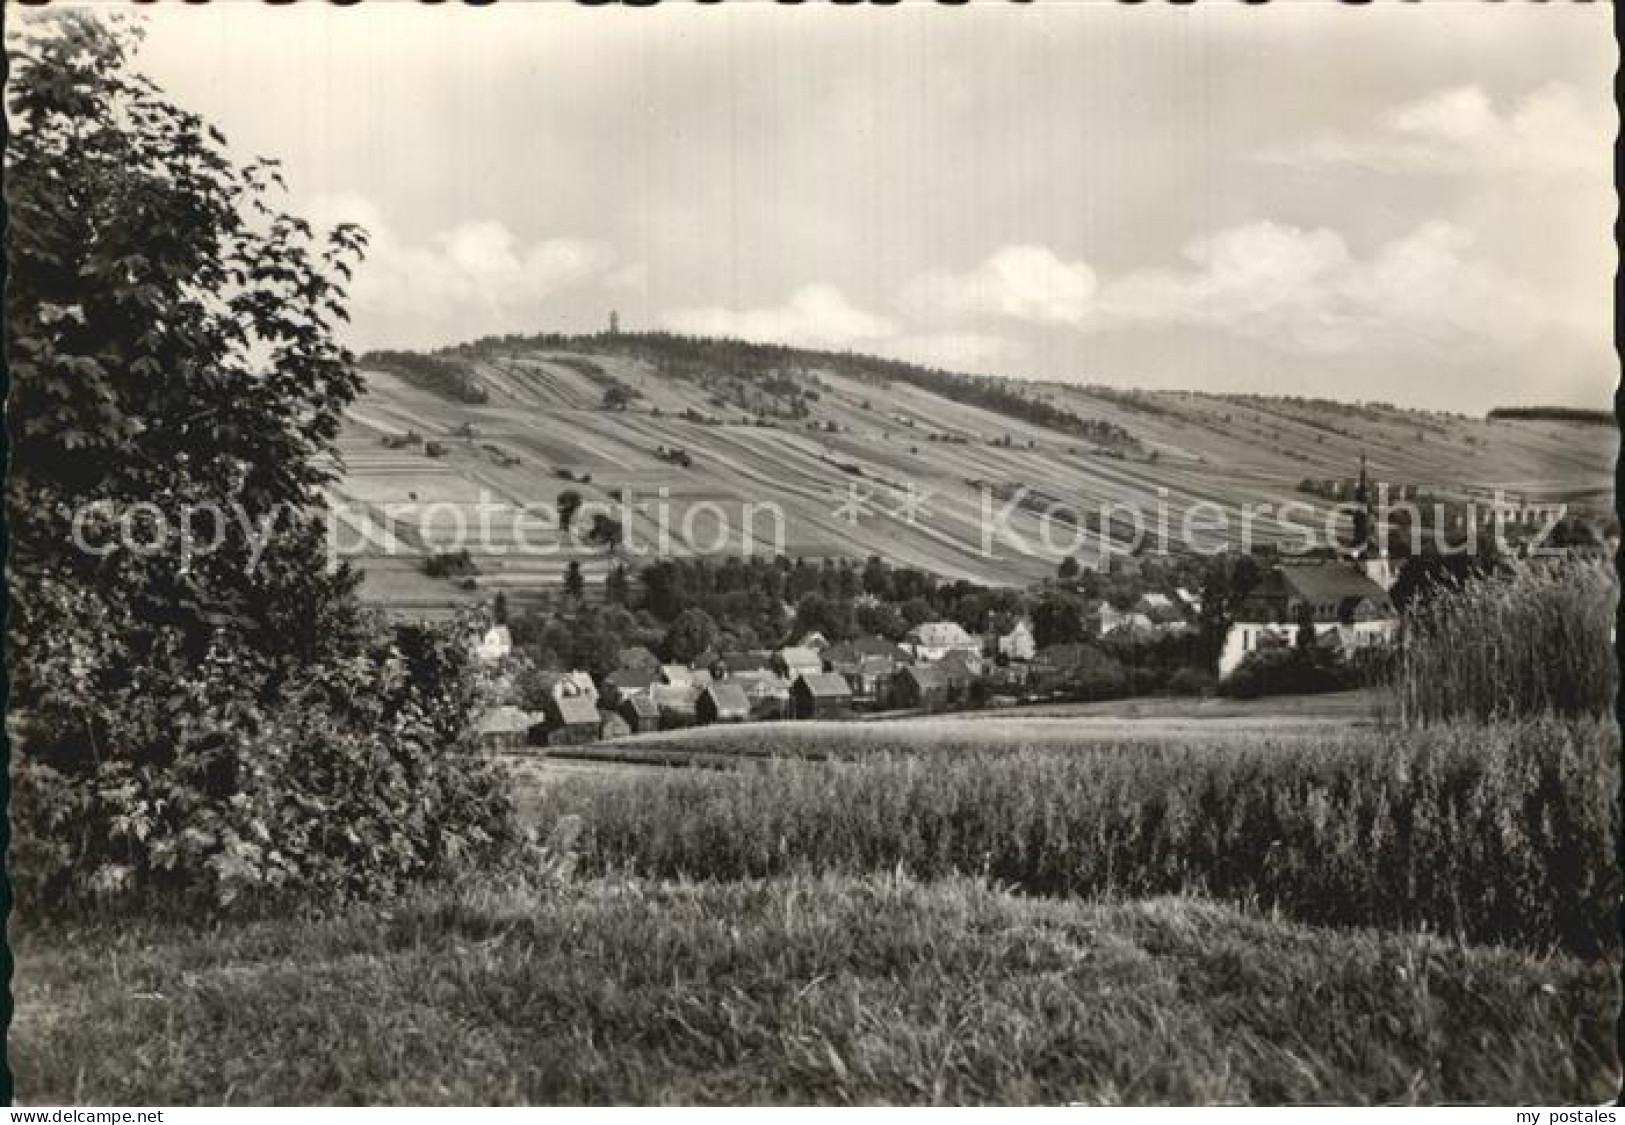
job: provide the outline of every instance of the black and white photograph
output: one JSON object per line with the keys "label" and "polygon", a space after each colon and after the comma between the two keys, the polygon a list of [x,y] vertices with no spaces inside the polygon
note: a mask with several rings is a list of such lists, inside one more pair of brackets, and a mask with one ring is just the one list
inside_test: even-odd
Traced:
{"label": "black and white photograph", "polygon": [[1614,5],[1453,0],[948,3],[5,2],[6,699],[9,1103],[123,1125],[203,1120],[197,1106],[1498,1107],[1501,1125],[1610,1122],[1621,1090],[1619,604]]}

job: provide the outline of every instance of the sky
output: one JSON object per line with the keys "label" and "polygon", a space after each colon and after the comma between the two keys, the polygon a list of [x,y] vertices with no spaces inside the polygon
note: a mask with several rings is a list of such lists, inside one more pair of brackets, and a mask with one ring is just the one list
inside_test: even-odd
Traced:
{"label": "sky", "polygon": [[236,153],[282,158],[293,210],[320,222],[361,221],[374,241],[353,288],[353,347],[431,347],[500,332],[597,331],[615,309],[625,329],[665,328],[884,354],[960,370],[1115,385],[1308,395],[1478,412],[1508,402],[1605,406],[1618,377],[1611,322],[1615,49],[1608,5],[1451,3],[1126,6],[1098,2],[873,8],[753,3],[636,9],[547,5],[155,5],[137,64],[182,104],[219,124]]}

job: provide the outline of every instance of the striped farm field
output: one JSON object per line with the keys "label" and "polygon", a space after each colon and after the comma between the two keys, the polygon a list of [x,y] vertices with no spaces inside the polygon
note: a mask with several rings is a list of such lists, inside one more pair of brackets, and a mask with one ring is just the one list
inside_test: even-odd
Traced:
{"label": "striped farm field", "polygon": [[[1300,482],[1352,479],[1364,453],[1374,479],[1449,499],[1488,498],[1499,488],[1527,504],[1564,503],[1602,511],[1611,493],[1616,437],[1610,428],[1561,422],[1490,420],[1361,404],[1011,382],[1026,399],[1063,410],[1099,432],[1056,429],[911,382],[881,379],[837,356],[788,354],[779,376],[756,385],[726,366],[677,372],[632,336],[623,345],[597,337],[575,349],[555,341],[454,352],[489,396],[482,405],[454,402],[381,371],[366,370],[367,388],[339,445],[345,470],[332,495],[366,515],[345,518],[346,533],[372,542],[367,525],[381,511],[410,526],[429,508],[437,524],[477,528],[482,505],[497,514],[467,549],[481,566],[475,589],[557,588],[571,559],[600,576],[612,561],[604,551],[529,518],[515,530],[514,511],[550,507],[565,489],[622,522],[629,540],[621,559],[634,567],[659,555],[774,553],[810,558],[882,556],[895,564],[990,585],[1026,585],[1050,576],[1062,558],[1129,552],[1137,514],[1149,550],[1164,536],[1172,550],[1301,541],[1300,526],[1335,530],[1347,524],[1335,501],[1300,491]],[[417,604],[433,596],[398,575],[368,583],[369,596]],[[446,536],[433,530],[402,537],[413,553],[445,548]],[[636,396],[624,411],[604,408],[604,387],[619,384]],[[428,580],[450,606],[471,593],[447,580]]]}

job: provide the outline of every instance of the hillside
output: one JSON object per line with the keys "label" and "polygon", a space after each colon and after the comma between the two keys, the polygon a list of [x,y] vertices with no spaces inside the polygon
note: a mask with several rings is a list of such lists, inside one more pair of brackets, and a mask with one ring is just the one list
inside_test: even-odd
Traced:
{"label": "hillside", "polygon": [[[1046,577],[1064,555],[1097,556],[1096,513],[1108,504],[1139,505],[1153,521],[1162,502],[1175,538],[1185,510],[1204,500],[1230,513],[1229,539],[1239,537],[1239,505],[1301,503],[1296,519],[1320,525],[1366,453],[1374,480],[1456,499],[1504,488],[1531,502],[1565,502],[1602,510],[1609,502],[1616,442],[1612,429],[1561,418],[1502,420],[1410,411],[1389,405],[1115,389],[960,376],[870,357],[655,335],[488,339],[426,356],[385,352],[362,357],[368,390],[352,410],[340,444],[345,473],[334,490],[341,546],[367,573],[364,595],[399,612],[434,614],[497,589],[524,592],[560,586],[568,562],[580,561],[592,594],[610,563],[605,550],[557,533],[546,516],[519,522],[517,543],[512,512],[524,504],[550,504],[567,487],[625,519],[632,567],[664,537],[672,554],[765,552],[776,537],[771,504],[785,512],[783,550],[792,557],[861,559],[877,553],[900,565],[993,585],[1023,584]],[[422,558],[447,544],[459,518],[478,573],[472,583],[424,575]],[[1025,485],[1036,504],[1062,511],[1045,543],[1036,514],[1020,509],[995,523],[1006,498]],[[1262,515],[1253,521],[1254,541],[1296,540],[1297,533]],[[479,535],[481,495],[488,501],[490,534]],[[1116,550],[1126,551],[1128,526],[1118,517]],[[1321,482],[1320,496],[1300,489],[1305,480]],[[625,510],[619,497],[647,506]]]}

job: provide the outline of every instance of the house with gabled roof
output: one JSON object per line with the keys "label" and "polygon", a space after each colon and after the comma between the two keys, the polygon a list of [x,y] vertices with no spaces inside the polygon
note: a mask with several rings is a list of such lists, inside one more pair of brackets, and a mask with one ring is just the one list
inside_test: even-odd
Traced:
{"label": "house with gabled roof", "polygon": [[1098,608],[1099,636],[1130,635],[1149,636],[1157,632],[1157,625],[1148,614],[1135,609],[1120,611],[1104,600]]}
{"label": "house with gabled roof", "polygon": [[658,670],[641,667],[639,668],[624,668],[608,673],[604,678],[604,686],[603,695],[606,700],[616,705],[635,697],[647,697],[651,688],[659,681]]}
{"label": "house with gabled roof", "polygon": [[661,730],[692,725],[696,717],[696,705],[700,690],[690,686],[686,687],[657,684],[650,689],[649,695],[659,710]]}
{"label": "house with gabled roof", "polygon": [[836,662],[854,662],[865,657],[875,657],[885,659],[900,665],[912,661],[912,654],[902,646],[879,635],[867,635],[838,643],[823,650],[821,654],[827,670],[834,670],[829,667]]}
{"label": "house with gabled roof", "polygon": [[606,741],[629,736],[632,732],[631,727],[627,720],[617,712],[613,710],[599,709],[599,739]]}
{"label": "house with gabled roof", "polygon": [[744,691],[750,706],[750,714],[753,719],[775,719],[783,717],[788,712],[791,682],[771,671],[737,672],[718,682],[734,684]]}
{"label": "house with gabled roof", "polygon": [[835,673],[818,672],[801,674],[792,684],[790,691],[790,709],[792,717],[799,719],[837,719],[845,717],[851,710],[852,692],[845,677]]}
{"label": "house with gabled roof", "polygon": [[569,697],[584,697],[595,703],[598,701],[600,693],[590,674],[584,671],[571,671],[541,670],[536,673],[537,681],[550,697],[557,699]]}
{"label": "house with gabled roof", "polygon": [[695,705],[695,720],[702,725],[712,725],[722,723],[739,723],[748,721],[750,717],[750,704],[743,688],[737,684],[729,681],[720,681],[707,686],[699,692]]}
{"label": "house with gabled roof", "polygon": [[528,745],[529,731],[544,718],[540,713],[525,710],[513,705],[501,705],[490,709],[481,716],[476,725],[476,740],[481,749],[488,752],[520,749]]}
{"label": "house with gabled roof", "polygon": [[773,670],[793,681],[796,676],[806,673],[817,673],[823,671],[823,659],[817,650],[802,646],[787,646],[776,651],[773,658]]}
{"label": "house with gabled roof", "polygon": [[[543,720],[539,727],[541,739],[547,746],[573,745],[597,741],[600,725],[599,712],[595,700],[582,695],[549,698],[544,708]],[[534,727],[532,741],[536,739]]]}
{"label": "house with gabled roof", "polygon": [[686,665],[672,663],[663,665],[659,668],[659,683],[670,686],[685,687],[693,685],[693,671]]}
{"label": "house with gabled roof", "polygon": [[981,639],[969,633],[955,621],[938,621],[920,624],[909,630],[905,638],[904,645],[917,659],[929,662],[940,660],[951,651],[963,651],[973,655],[980,655],[983,647]]}
{"label": "house with gabled roof", "polygon": [[937,665],[948,678],[950,683],[963,685],[981,677],[984,670],[984,661],[980,655],[970,654],[959,649],[946,654]]}
{"label": "house with gabled roof", "polygon": [[771,672],[773,668],[773,653],[769,650],[760,649],[741,652],[723,653],[714,664],[712,670],[724,679],[738,672]]}
{"label": "house with gabled roof", "polygon": [[903,668],[893,680],[893,698],[900,708],[929,709],[944,706],[949,701],[950,681],[945,672],[937,664],[916,664]]}
{"label": "house with gabled roof", "polygon": [[1015,622],[1009,631],[998,635],[995,642],[997,654],[1007,660],[1024,662],[1032,660],[1037,648],[1031,620],[1024,617]]}
{"label": "house with gabled roof", "polygon": [[912,662],[912,656],[899,646],[881,637],[873,636],[837,644],[823,651],[824,670],[845,676],[856,703],[875,703],[887,695],[893,678],[900,668]]}
{"label": "house with gabled roof", "polygon": [[617,712],[627,724],[632,734],[651,733],[659,730],[661,717],[659,706],[647,693],[625,699],[618,705]]}
{"label": "house with gabled roof", "polygon": [[477,659],[483,662],[492,663],[507,657],[512,652],[512,637],[508,625],[492,625],[483,632],[474,643],[474,652]]}
{"label": "house with gabled roof", "polygon": [[1289,561],[1272,568],[1240,602],[1221,649],[1217,671],[1221,678],[1229,675],[1254,651],[1294,642],[1304,617],[1312,619],[1318,645],[1329,631],[1339,634],[1335,645],[1344,653],[1392,644],[1398,634],[1399,616],[1387,592],[1358,565],[1340,560]]}

